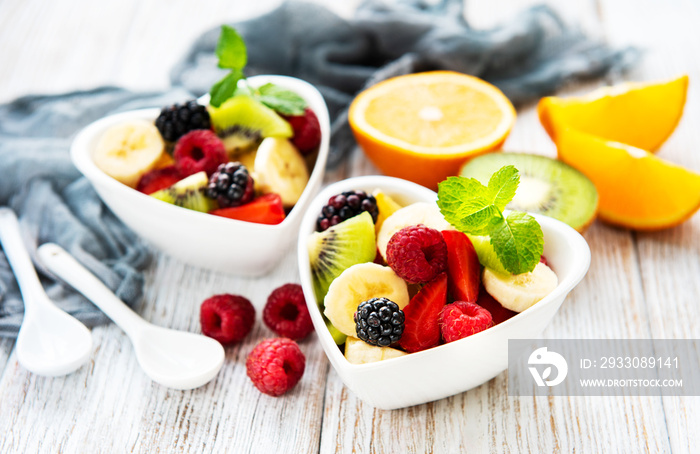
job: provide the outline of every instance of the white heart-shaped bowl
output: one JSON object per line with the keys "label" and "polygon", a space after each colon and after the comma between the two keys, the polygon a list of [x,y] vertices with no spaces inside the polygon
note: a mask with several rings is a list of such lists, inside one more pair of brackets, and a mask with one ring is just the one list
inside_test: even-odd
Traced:
{"label": "white heart-shaped bowl", "polygon": [[544,253],[549,264],[558,276],[559,284],[549,295],[528,309],[493,327],[469,337],[420,352],[370,364],[354,365],[346,360],[326,327],[314,294],[307,247],[308,236],[315,230],[316,219],[322,207],[332,195],[359,188],[369,193],[379,189],[404,204],[421,201],[432,202],[437,200],[436,193],[426,188],[404,180],[382,176],[365,176],[345,180],[332,184],[319,193],[310,204],[299,229],[298,254],[301,283],[314,326],[321,344],[329,360],[343,381],[360,399],[377,408],[394,409],[425,403],[463,392],[487,382],[507,368],[509,339],[538,337],[560,307],[568,293],[578,284],[587,272],[590,262],[590,250],[582,236],[566,224],[545,216],[535,215],[544,232]]}
{"label": "white heart-shaped bowl", "polygon": [[283,76],[254,76],[246,80],[255,87],[270,83],[292,90],[302,96],[317,116],[321,127],[322,138],[317,158],[308,183],[298,202],[282,223],[275,225],[266,225],[235,220],[186,209],[160,201],[133,189],[108,176],[93,163],[92,153],[102,133],[111,126],[129,119],[141,119],[154,120],[160,112],[158,108],[130,111],[105,117],[85,127],[75,138],[71,147],[71,157],[75,166],[91,183],[100,197],[116,216],[139,235],[164,252],[189,264],[229,274],[257,276],[267,273],[277,264],[295,237],[303,214],[310,200],[320,187],[323,178],[329,147],[330,125],[327,107],[320,92],[310,84],[299,79]]}

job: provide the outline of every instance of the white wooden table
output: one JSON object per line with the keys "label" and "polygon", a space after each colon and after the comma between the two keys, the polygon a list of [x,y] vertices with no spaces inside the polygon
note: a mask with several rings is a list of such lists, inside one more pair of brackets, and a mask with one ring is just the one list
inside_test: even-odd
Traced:
{"label": "white wooden table", "polygon": [[[700,444],[700,397],[513,398],[506,395],[506,373],[471,391],[433,403],[396,411],[378,411],[359,401],[338,379],[314,336],[300,344],[307,357],[307,369],[299,385],[282,399],[258,393],[245,375],[244,358],[260,339],[271,334],[260,321],[260,310],[271,288],[299,280],[292,248],[272,274],[258,280],[230,277],[194,268],[158,254],[149,270],[141,313],[151,322],[179,329],[199,331],[198,311],[200,302],[214,293],[229,292],[248,296],[258,308],[258,322],[244,344],[228,349],[225,365],[216,379],[205,387],[184,393],[153,384],[140,370],[128,340],[114,325],[93,329],[94,351],[90,363],[72,375],[54,379],[34,376],[18,366],[11,340],[0,340],[0,452],[229,452],[234,453],[379,452],[698,452]],[[255,8],[221,0],[104,0],[99,2],[58,0],[1,0],[0,5],[0,103],[26,93],[47,93],[112,84],[145,90],[166,88],[169,69],[200,32],[226,21],[238,19],[272,7],[277,1],[257,1]],[[570,296],[543,336],[553,338],[700,338],[700,215],[680,226],[663,232],[644,234],[615,229],[596,222],[585,235],[592,249],[592,265],[586,278]],[[689,73],[691,82],[686,111],[678,129],[658,155],[700,172],[700,4],[691,0],[569,0],[556,6],[587,31],[616,45],[635,44],[646,48],[646,57],[625,79],[648,80]],[[533,104],[520,109],[518,121],[504,148],[554,155],[554,147],[537,121]],[[487,27],[533,1],[528,0],[468,1],[467,14],[474,25]],[[376,172],[358,151],[346,165],[327,175],[327,181]],[[568,89],[567,93],[586,92],[601,83],[623,80],[618,74],[609,80]],[[336,7],[349,11],[355,0]]]}

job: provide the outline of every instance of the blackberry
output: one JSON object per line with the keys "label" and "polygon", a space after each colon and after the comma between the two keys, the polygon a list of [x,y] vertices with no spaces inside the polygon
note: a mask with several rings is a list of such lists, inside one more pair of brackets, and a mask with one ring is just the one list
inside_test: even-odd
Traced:
{"label": "blackberry", "polygon": [[354,319],[356,326],[356,333],[358,338],[371,345],[383,347],[387,347],[399,340],[403,334],[405,317],[403,312],[396,303],[386,298],[381,297],[379,298],[373,298],[360,304],[354,315]]}
{"label": "blackberry", "polygon": [[363,191],[356,190],[354,191],[347,191],[333,196],[328,200],[328,204],[323,206],[321,213],[317,219],[316,231],[324,231],[330,227],[359,214],[365,211],[369,212],[374,222],[376,223],[379,211],[374,195],[368,195]]}
{"label": "blackberry", "polygon": [[168,142],[175,142],[183,135],[193,130],[202,129],[208,130],[212,128],[209,114],[205,106],[198,104],[194,99],[181,105],[179,104],[163,107],[160,114],[155,121],[155,125],[160,132],[164,140]]}
{"label": "blackberry", "polygon": [[206,196],[217,201],[220,208],[225,208],[238,206],[250,202],[254,197],[254,182],[246,167],[239,162],[227,162],[229,163],[219,165],[215,172],[210,177],[208,185],[205,191]]}

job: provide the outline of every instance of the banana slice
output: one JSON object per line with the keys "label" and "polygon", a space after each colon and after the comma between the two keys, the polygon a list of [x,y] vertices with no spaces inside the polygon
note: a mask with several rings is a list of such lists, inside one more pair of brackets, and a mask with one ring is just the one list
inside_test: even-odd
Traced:
{"label": "banana slice", "polygon": [[348,361],[353,364],[363,364],[370,363],[407,355],[407,353],[400,350],[389,347],[380,347],[370,345],[361,340],[354,337],[347,337],[345,344],[345,356]]}
{"label": "banana slice", "polygon": [[555,273],[544,263],[538,263],[533,271],[517,275],[503,274],[496,272],[485,266],[482,278],[483,285],[488,293],[504,307],[516,312],[521,312],[538,302],[556,288],[558,284],[558,279]]}
{"label": "banana slice", "polygon": [[361,263],[348,268],[332,281],[324,300],[324,314],[333,325],[341,332],[349,336],[356,336],[355,323],[353,317],[360,303],[375,297],[384,297],[394,302],[402,309],[408,304],[409,300],[407,285],[391,268],[372,263]]}
{"label": "banana slice", "polygon": [[385,219],[377,236],[377,247],[382,256],[386,259],[386,250],[389,241],[394,234],[403,228],[408,226],[422,224],[426,226],[441,231],[455,228],[445,220],[436,203],[418,202],[399,209]]}
{"label": "banana slice", "polygon": [[101,135],[93,154],[93,161],[104,173],[129,186],[135,187],[141,176],[146,172],[154,168],[163,157],[165,148],[164,142],[158,130],[153,123],[143,120],[135,120],[111,126]]}
{"label": "banana slice", "polygon": [[254,167],[257,178],[255,187],[264,193],[275,193],[279,194],[285,207],[291,207],[298,201],[308,182],[309,175],[304,158],[289,140],[275,137],[268,137],[262,141],[255,156]]}

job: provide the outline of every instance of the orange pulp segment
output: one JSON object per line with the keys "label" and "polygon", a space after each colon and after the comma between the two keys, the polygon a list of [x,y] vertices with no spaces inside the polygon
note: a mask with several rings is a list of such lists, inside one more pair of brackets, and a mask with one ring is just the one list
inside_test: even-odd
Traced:
{"label": "orange pulp segment", "polygon": [[688,83],[688,76],[684,75],[674,79],[655,82],[627,82],[613,86],[601,88],[581,97],[545,97],[538,103],[538,113],[542,124],[554,142],[558,143],[556,123],[560,123],[585,133],[605,139],[626,144],[646,150],[655,151],[669,137],[676,127],[682,115],[686,99]]}
{"label": "orange pulp segment", "polygon": [[434,189],[439,181],[458,173],[460,165],[469,157],[496,149],[501,145],[512,128],[516,115],[514,107],[499,89],[478,78],[459,73],[446,71],[436,71],[401,76],[384,81],[369,88],[358,95],[350,106],[349,121],[358,142],[366,154],[383,173],[412,181]]}
{"label": "orange pulp segment", "polygon": [[599,192],[599,217],[609,223],[637,230],[657,230],[678,225],[694,214],[700,207],[700,174],[668,162],[659,158],[647,151],[625,144],[607,140],[570,128],[563,127],[556,130],[559,159],[579,170],[592,180]]}

